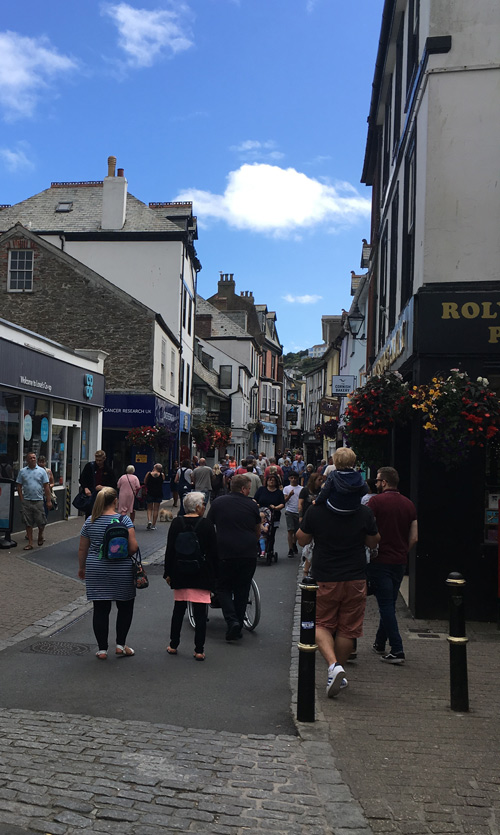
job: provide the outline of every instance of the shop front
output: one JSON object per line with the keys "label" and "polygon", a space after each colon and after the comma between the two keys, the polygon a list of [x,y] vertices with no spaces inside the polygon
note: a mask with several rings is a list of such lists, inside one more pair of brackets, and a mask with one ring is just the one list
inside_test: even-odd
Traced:
{"label": "shop front", "polygon": [[[104,404],[104,386],[103,365],[105,353],[93,351],[76,352],[10,323],[0,319],[0,463],[11,468],[14,479],[25,464],[27,453],[34,452],[38,457],[43,456],[54,477],[54,487],[58,508],[50,512],[48,521],[52,522],[69,516],[70,498],[78,492],[80,470],[89,458],[89,448],[100,446],[101,430],[101,411]],[[19,529],[18,500],[16,495],[14,513],[15,527]]]}
{"label": "shop front", "polygon": [[[173,461],[178,458],[179,418],[179,407],[153,394],[112,393],[106,394],[103,418],[103,448],[118,478],[126,471],[126,467],[131,464],[135,467],[137,475],[141,482],[155,463],[162,463],[166,473],[171,469]],[[133,444],[126,438],[133,429],[149,426],[160,426],[167,430],[168,440],[159,445],[153,446],[142,443]]]}
{"label": "shop front", "polygon": [[258,452],[264,452],[267,457],[275,457],[276,453],[277,433],[277,424],[267,421],[261,421],[263,428],[263,433],[259,440],[259,448]]}
{"label": "shop front", "polygon": [[[499,617],[499,551],[500,443],[495,439],[483,445],[469,446],[466,429],[458,440],[466,446],[466,455],[453,460],[438,459],[432,454],[425,431],[425,423],[417,415],[410,425],[395,431],[392,444],[391,463],[400,471],[400,489],[417,504],[419,524],[419,543],[409,562],[409,600],[412,613],[419,618],[448,617],[448,594],[445,582],[450,571],[461,571],[466,581],[466,609],[468,618],[483,621],[497,621]],[[497,285],[475,282],[461,285],[433,284],[420,289],[407,307],[374,364],[373,373],[398,370],[411,386],[429,385],[435,379],[449,377],[452,369],[465,372],[473,383],[486,380],[489,389],[500,394],[500,296]]]}

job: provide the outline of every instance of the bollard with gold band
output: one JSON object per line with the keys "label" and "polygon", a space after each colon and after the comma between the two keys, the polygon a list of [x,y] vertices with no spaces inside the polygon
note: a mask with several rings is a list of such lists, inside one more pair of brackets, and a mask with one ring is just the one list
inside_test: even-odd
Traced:
{"label": "bollard with gold band", "polygon": [[300,639],[298,646],[299,652],[298,686],[297,697],[297,720],[303,722],[315,722],[315,653],[318,647],[315,641],[316,597],[318,587],[314,579],[309,576],[303,579],[299,586],[301,590]]}
{"label": "bollard with gold band", "polygon": [[450,614],[449,635],[448,639],[450,652],[450,694],[451,710],[465,712],[469,710],[467,663],[467,652],[466,647],[467,643],[465,619],[464,594],[466,582],[462,575],[457,572],[451,572],[448,576],[446,583],[450,592]]}

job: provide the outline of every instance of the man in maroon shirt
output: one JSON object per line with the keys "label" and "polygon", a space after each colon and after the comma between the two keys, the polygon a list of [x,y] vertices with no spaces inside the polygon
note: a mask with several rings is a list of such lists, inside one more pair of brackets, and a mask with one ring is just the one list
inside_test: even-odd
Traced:
{"label": "man in maroon shirt", "polygon": [[[368,568],[368,576],[379,606],[380,620],[373,647],[374,652],[380,655],[382,661],[393,664],[404,664],[405,656],[396,616],[396,603],[401,583],[404,575],[409,551],[418,542],[418,529],[416,509],[413,503],[398,492],[399,476],[393,467],[382,467],[378,469],[376,482],[379,493],[371,497],[368,504],[374,513],[381,538],[377,555],[373,556]],[[389,640],[391,651],[386,655],[386,644]]]}

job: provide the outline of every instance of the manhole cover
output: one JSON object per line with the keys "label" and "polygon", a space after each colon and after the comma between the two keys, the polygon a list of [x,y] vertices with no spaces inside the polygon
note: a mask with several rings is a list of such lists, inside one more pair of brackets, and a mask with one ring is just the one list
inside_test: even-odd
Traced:
{"label": "manhole cover", "polygon": [[21,651],[25,652],[46,654],[60,656],[71,656],[73,655],[80,656],[90,651],[90,646],[85,644],[65,642],[49,641],[40,641]]}

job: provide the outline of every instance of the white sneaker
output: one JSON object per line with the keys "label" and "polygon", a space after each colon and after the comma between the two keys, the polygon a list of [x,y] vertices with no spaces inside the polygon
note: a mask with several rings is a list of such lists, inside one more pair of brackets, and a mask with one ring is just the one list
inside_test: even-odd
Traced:
{"label": "white sneaker", "polygon": [[152,523],[148,521],[147,525],[146,530],[151,530],[152,526]]}
{"label": "white sneaker", "polygon": [[151,526],[151,530],[157,530],[157,527],[153,525]]}
{"label": "white sneaker", "polygon": [[332,698],[337,695],[342,687],[347,685],[343,685],[343,680],[347,681],[345,678],[345,671],[342,665],[336,663],[328,669],[326,692],[328,698]]}

